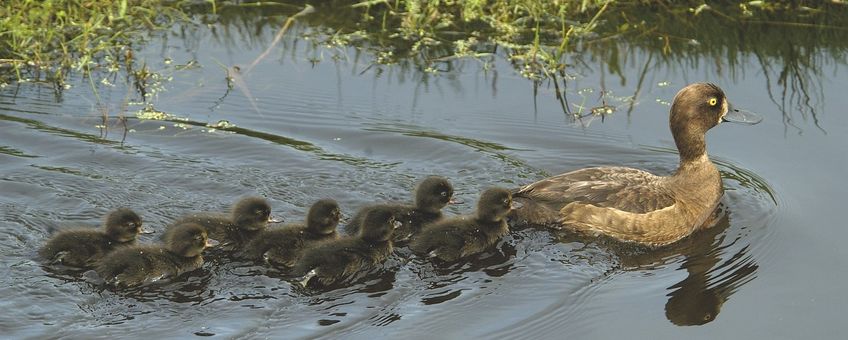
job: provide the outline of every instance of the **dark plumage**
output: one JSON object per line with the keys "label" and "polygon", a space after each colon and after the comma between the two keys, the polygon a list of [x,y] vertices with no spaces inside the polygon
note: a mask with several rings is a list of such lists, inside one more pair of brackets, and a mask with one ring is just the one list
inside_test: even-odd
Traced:
{"label": "dark plumage", "polygon": [[195,223],[205,228],[209,237],[220,242],[223,249],[229,251],[240,249],[267,226],[268,222],[279,222],[271,218],[271,207],[265,199],[260,197],[248,197],[239,200],[233,207],[230,214],[212,213],[207,212],[190,214],[182,217],[176,221],[174,225],[185,223]]}
{"label": "dark plumage", "polygon": [[135,286],[156,281],[163,278],[177,276],[198,268],[204,263],[201,254],[205,247],[215,245],[216,241],[207,239],[207,234],[203,227],[194,223],[182,223],[172,227],[165,240],[165,246],[137,246],[125,247],[115,250],[97,264],[96,271],[108,284],[123,287]]}
{"label": "dark plumage", "polygon": [[512,199],[509,191],[501,188],[492,188],[483,192],[478,200],[476,215],[461,216],[440,221],[426,227],[410,242],[409,248],[418,254],[438,258],[444,261],[455,261],[464,257],[481,252],[493,245],[503,236],[509,232],[506,217],[512,207]]}
{"label": "dark plumage", "polygon": [[338,235],[336,229],[340,219],[340,209],[336,201],[329,199],[322,199],[313,204],[310,209],[305,223],[292,224],[276,229],[265,229],[245,246],[244,256],[256,260],[265,260],[272,264],[285,267],[293,267],[304,250],[315,242],[336,239]]}
{"label": "dark plumage", "polygon": [[391,209],[376,207],[365,214],[359,234],[321,243],[312,248],[306,250],[292,272],[298,275],[306,275],[304,282],[312,284],[316,283],[320,286],[326,286],[351,280],[355,278],[357,274],[365,273],[375,268],[389,257],[393,251],[392,240],[392,233],[397,223]]}
{"label": "dark plumage", "polygon": [[132,210],[125,208],[119,208],[109,213],[104,219],[104,230],[86,229],[77,229],[61,231],[52,237],[39,251],[39,255],[50,264],[58,264],[75,267],[89,267],[109,252],[118,247],[134,244],[137,236],[142,230],[142,219]]}
{"label": "dark plumage", "polygon": [[755,115],[731,108],[722,90],[713,84],[695,83],[680,90],[674,99],[670,112],[670,128],[680,156],[679,168],[671,176],[658,176],[642,170],[622,167],[601,167],[582,169],[547,178],[521,188],[513,195],[521,207],[515,210],[511,219],[516,224],[547,225],[576,231],[590,235],[606,235],[619,240],[655,246],[673,243],[708,225],[706,222],[716,208],[723,193],[722,182],[719,172],[706,153],[705,133],[723,121],[731,121],[754,124],[761,119]]}
{"label": "dark plumage", "polygon": [[393,240],[396,244],[408,241],[411,236],[419,231],[421,227],[441,219],[443,215],[441,211],[451,200],[453,196],[453,187],[446,178],[437,176],[429,176],[418,184],[415,191],[415,201],[413,205],[399,204],[383,204],[368,206],[360,209],[344,228],[345,232],[350,235],[354,235],[359,231],[364,215],[369,211],[377,207],[393,211],[398,221],[402,223],[400,227],[395,230]]}

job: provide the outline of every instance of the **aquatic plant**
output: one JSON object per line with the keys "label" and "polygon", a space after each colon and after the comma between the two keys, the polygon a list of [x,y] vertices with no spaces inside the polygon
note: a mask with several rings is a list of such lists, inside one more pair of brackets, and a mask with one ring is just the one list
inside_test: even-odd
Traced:
{"label": "aquatic plant", "polygon": [[[95,0],[79,1],[51,0],[6,2],[0,6],[0,71],[0,84],[11,79],[53,82],[58,93],[64,86],[69,71],[82,71],[94,88],[93,71],[123,72],[144,101],[164,77],[133,54],[156,31],[171,30],[191,40],[190,32],[207,26],[218,27],[211,34],[226,44],[267,48],[260,60],[275,46],[294,52],[300,42],[306,42],[312,64],[346,59],[349,49],[355,50],[354,60],[366,59],[366,70],[379,75],[390,69],[426,86],[431,77],[463,70],[468,63],[488,72],[498,60],[511,64],[516,73],[530,81],[535,92],[542,86],[551,87],[564,112],[574,117],[603,116],[628,103],[627,96],[614,97],[599,84],[597,105],[587,103],[587,94],[568,86],[584,66],[598,65],[627,82],[621,71],[623,63],[634,62],[636,55],[649,55],[642,74],[657,66],[679,65],[684,70],[705,59],[714,60],[718,71],[734,77],[747,71],[738,65],[753,54],[769,79],[769,89],[788,126],[795,125],[793,111],[817,123],[815,100],[822,66],[833,60],[844,64],[848,41],[841,38],[848,29],[848,6],[845,1],[816,2],[782,1],[719,2],[650,0],[617,1],[613,0],[447,0],[439,1],[411,0],[323,1],[310,5],[308,1],[245,2],[211,1]],[[238,73],[234,65],[225,65],[225,79],[236,85],[253,65]],[[273,41],[265,41],[263,31],[277,32]],[[638,95],[644,79],[636,79],[634,98]]]}

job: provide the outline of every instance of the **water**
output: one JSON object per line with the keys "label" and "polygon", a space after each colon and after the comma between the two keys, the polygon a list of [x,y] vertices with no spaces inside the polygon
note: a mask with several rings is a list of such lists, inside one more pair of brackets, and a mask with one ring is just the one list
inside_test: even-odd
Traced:
{"label": "water", "polygon": [[[107,129],[100,128],[102,111],[86,79],[73,79],[58,100],[49,84],[25,83],[0,89],[0,256],[4,265],[0,277],[0,328],[6,337],[206,336],[243,337],[420,337],[431,332],[444,337],[581,338],[643,337],[660,338],[827,338],[846,331],[841,313],[848,300],[841,283],[848,279],[840,209],[845,187],[838,179],[848,170],[843,151],[848,130],[845,63],[833,63],[821,76],[817,94],[804,111],[774,103],[755,55],[742,55],[736,72],[721,71],[707,60],[691,65],[657,65],[636,85],[649,54],[635,50],[619,75],[591,62],[570,85],[570,101],[598,107],[601,88],[609,92],[606,103],[619,109],[611,115],[574,121],[563,113],[549,86],[534,87],[500,60],[486,72],[474,61],[458,62],[460,71],[434,76],[399,66],[371,66],[348,48],[296,48],[292,38],[243,78],[248,87],[227,88],[224,69],[216,65],[248,65],[274,36],[266,31],[247,43],[224,39],[201,27],[186,41],[174,37],[154,39],[141,54],[153,69],[174,76],[152,99],[156,109],[177,116],[168,121],[128,118],[126,140],[119,112],[139,110],[138,96],[120,77],[96,87],[109,116]],[[757,126],[723,124],[708,133],[708,151],[721,170],[726,189],[717,226],[668,248],[651,251],[539,230],[516,230],[495,250],[453,268],[436,268],[422,260],[392,259],[383,272],[365,282],[327,292],[306,291],[293,286],[272,270],[211,255],[202,269],[172,282],[126,292],[106,291],[85,275],[50,270],[39,265],[34,252],[54,230],[83,223],[94,224],[113,207],[130,206],[141,214],[147,226],[161,233],[168,221],[190,211],[226,209],[239,196],[257,194],[269,198],[275,214],[294,222],[302,219],[310,203],[325,196],[337,199],[348,217],[360,206],[374,201],[407,200],[416,181],[431,173],[449,177],[464,204],[449,206],[449,214],[470,213],[481,189],[492,186],[513,187],[565,171],[594,165],[625,165],[668,174],[678,163],[667,124],[668,104],[678,89],[693,81],[712,81],[723,87],[733,104],[762,114],[766,119]],[[227,131],[204,126],[222,120],[237,126]],[[308,60],[320,53],[340,55],[314,65]],[[179,71],[177,66],[194,60],[203,66]],[[141,242],[155,242],[157,234],[141,236]],[[630,113],[628,96],[638,93]]]}

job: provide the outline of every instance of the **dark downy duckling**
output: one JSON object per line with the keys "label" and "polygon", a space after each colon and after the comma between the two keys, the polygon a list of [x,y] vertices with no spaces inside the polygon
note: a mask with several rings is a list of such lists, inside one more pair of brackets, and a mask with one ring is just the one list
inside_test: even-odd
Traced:
{"label": "dark downy duckling", "polygon": [[541,180],[521,188],[515,194],[515,201],[522,205],[511,218],[517,224],[547,225],[569,229],[589,235],[606,235],[618,240],[653,246],[660,246],[675,242],[702,228],[710,226],[708,219],[716,208],[723,194],[721,177],[717,168],[709,159],[706,151],[705,136],[708,130],[725,121],[755,124],[762,119],[753,114],[731,108],[723,91],[715,85],[706,83],[694,83],[677,92],[670,110],[670,128],[680,156],[679,168],[670,176],[658,176],[639,169],[620,167],[599,167],[577,170]]}
{"label": "dark downy duckling", "polygon": [[134,246],[117,249],[99,262],[95,269],[99,276],[109,284],[120,287],[131,287],[153,282],[168,277],[174,277],[201,267],[203,263],[202,251],[207,247],[214,246],[218,242],[207,238],[207,233],[203,227],[194,223],[183,223],[171,227],[165,241],[165,246]]}
{"label": "dark downy duckling", "polygon": [[438,176],[428,176],[416,186],[414,205],[396,204],[383,204],[368,206],[360,209],[344,228],[345,232],[350,235],[354,235],[359,231],[364,215],[373,208],[378,207],[391,209],[394,213],[401,226],[394,231],[393,241],[397,244],[408,241],[411,236],[421,230],[422,226],[429,224],[441,219],[443,215],[441,211],[452,199],[454,191],[452,186],[446,178]]}
{"label": "dark downy duckling", "polygon": [[196,213],[184,216],[177,220],[174,225],[185,223],[195,223],[205,228],[209,237],[220,242],[222,249],[230,251],[239,249],[267,227],[267,223],[280,222],[271,217],[271,207],[263,197],[248,197],[239,200],[233,207],[230,215],[219,213]]}
{"label": "dark downy duckling", "polygon": [[506,218],[512,208],[512,197],[508,190],[500,188],[491,188],[482,193],[478,202],[476,215],[461,216],[440,221],[424,228],[410,243],[410,249],[419,254],[437,258],[447,262],[455,261],[467,256],[482,252],[497,243],[500,238],[509,232]]}
{"label": "dark downy duckling", "polygon": [[312,248],[306,250],[294,269],[293,273],[306,276],[301,283],[305,286],[309,284],[317,284],[322,287],[353,280],[357,274],[366,273],[385,261],[393,252],[392,237],[393,230],[399,225],[391,209],[377,207],[365,213],[361,230],[359,234],[321,243]]}
{"label": "dark downy duckling", "polygon": [[306,248],[319,241],[331,240],[339,238],[336,230],[341,214],[339,206],[336,201],[329,199],[323,199],[316,202],[311,206],[305,223],[293,224],[274,229],[264,230],[245,246],[244,256],[256,260],[264,260],[272,264],[285,267],[293,267]]}
{"label": "dark downy duckling", "polygon": [[39,251],[39,255],[50,263],[83,268],[92,266],[107,253],[118,247],[133,245],[138,234],[142,232],[142,222],[140,217],[130,209],[120,208],[111,212],[105,217],[104,230],[86,229],[76,229],[61,231],[52,237]]}

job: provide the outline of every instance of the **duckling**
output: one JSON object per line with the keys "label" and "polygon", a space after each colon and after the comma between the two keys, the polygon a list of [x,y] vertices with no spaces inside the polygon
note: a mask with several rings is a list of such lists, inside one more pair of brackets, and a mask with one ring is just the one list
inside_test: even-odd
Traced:
{"label": "duckling", "polygon": [[670,110],[670,129],[679,153],[680,161],[677,170],[669,176],[658,176],[639,169],[620,167],[596,167],[577,170],[541,180],[518,189],[514,194],[516,202],[522,206],[511,215],[511,220],[518,224],[548,225],[558,228],[563,228],[592,236],[605,235],[621,241],[653,246],[661,246],[675,242],[702,228],[709,227],[708,219],[717,207],[723,194],[722,180],[718,169],[708,158],[705,141],[706,132],[724,121],[757,124],[762,118],[753,113],[732,109],[724,93],[716,84],[694,83],[677,92]]}
{"label": "duckling", "polygon": [[167,235],[164,246],[139,246],[123,247],[112,252],[100,260],[95,269],[98,275],[109,284],[120,287],[131,287],[153,282],[168,277],[174,277],[201,267],[203,263],[202,251],[207,247],[217,244],[215,240],[208,239],[206,230],[199,224],[187,222],[179,224],[172,227]]}
{"label": "duckling", "polygon": [[191,214],[180,218],[173,225],[190,222],[195,223],[205,228],[210,238],[214,239],[220,242],[222,249],[230,251],[240,249],[249,241],[266,228],[268,223],[281,222],[271,216],[271,207],[265,199],[260,197],[246,197],[235,203],[229,216],[225,214],[204,212]]}
{"label": "duckling", "polygon": [[293,224],[280,228],[264,230],[245,246],[244,256],[256,260],[264,260],[272,264],[288,268],[293,267],[306,248],[319,241],[338,239],[336,228],[340,219],[340,209],[336,201],[329,199],[323,199],[314,203],[309,210],[307,218],[305,223]]}
{"label": "duckling", "polygon": [[407,242],[412,235],[420,231],[421,227],[441,219],[443,215],[441,211],[452,199],[454,191],[452,186],[446,178],[438,176],[429,176],[418,184],[415,191],[415,201],[413,205],[399,204],[381,204],[364,207],[354,216],[344,228],[345,232],[351,236],[358,232],[365,213],[376,207],[387,208],[393,210],[398,221],[402,223],[400,227],[395,230],[393,239],[395,246]]}
{"label": "duckling", "polygon": [[500,188],[491,188],[482,193],[478,202],[476,215],[461,216],[440,221],[426,227],[410,242],[410,249],[414,252],[419,254],[437,258],[443,261],[452,262],[473,254],[480,253],[496,243],[503,236],[509,232],[506,218],[512,208],[512,199],[510,191]]}
{"label": "duckling", "polygon": [[387,259],[393,252],[392,236],[393,230],[401,224],[396,221],[393,210],[385,207],[376,207],[365,213],[359,234],[324,242],[306,250],[298,263],[294,267],[293,273],[306,276],[301,283],[305,286],[309,284],[317,284],[321,286],[327,286],[351,280],[358,274],[364,273],[373,269]]}
{"label": "duckling", "polygon": [[90,267],[106,254],[116,248],[134,244],[138,234],[142,232],[142,219],[133,211],[126,208],[119,208],[106,215],[104,222],[104,230],[84,229],[77,229],[62,231],[51,237],[39,251],[39,255],[50,264],[59,264],[67,266],[84,268]]}

